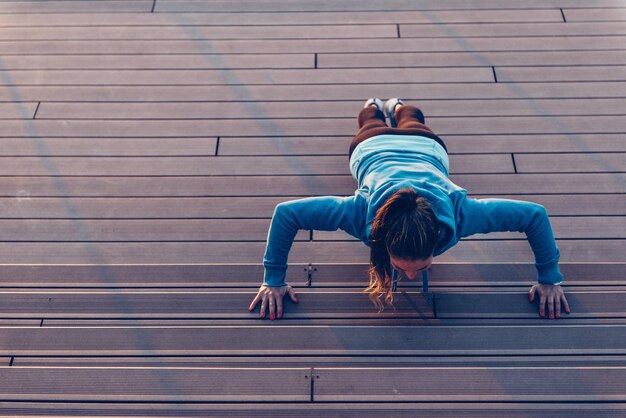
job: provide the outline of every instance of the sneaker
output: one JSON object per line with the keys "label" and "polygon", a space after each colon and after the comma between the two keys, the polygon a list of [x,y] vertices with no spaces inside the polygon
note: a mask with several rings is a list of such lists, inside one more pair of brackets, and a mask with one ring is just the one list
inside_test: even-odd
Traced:
{"label": "sneaker", "polygon": [[384,107],[382,100],[378,98],[369,98],[364,104],[363,108],[367,108],[369,106],[374,105],[381,111],[383,111],[383,107]]}
{"label": "sneaker", "polygon": [[404,103],[401,99],[397,98],[391,98],[385,102],[384,107],[384,111],[388,118],[390,123],[391,128],[392,127],[396,129],[397,125],[394,114],[397,105],[404,105]]}

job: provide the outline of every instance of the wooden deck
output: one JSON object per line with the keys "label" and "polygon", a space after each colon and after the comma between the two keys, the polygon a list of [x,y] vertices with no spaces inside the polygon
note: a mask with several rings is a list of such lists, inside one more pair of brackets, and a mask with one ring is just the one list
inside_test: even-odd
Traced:
{"label": "wooden deck", "polygon": [[[20,415],[519,417],[626,417],[626,2],[622,0],[413,0],[284,0],[2,1],[0,10],[0,415]],[[540,318],[525,294],[534,281],[533,256],[523,234],[474,235],[436,259],[430,275],[430,293],[422,294],[418,283],[401,283],[395,309],[376,314],[365,293],[368,249],[341,232],[300,231],[290,255],[289,282],[296,287],[302,303],[286,302],[285,320],[269,322],[246,310],[261,281],[265,238],[274,206],[281,201],[312,195],[351,195],[356,185],[347,168],[347,148],[364,99],[402,97],[424,109],[429,126],[444,138],[450,151],[452,179],[476,197],[493,196],[535,201],[548,208],[561,254],[572,313],[555,322]]]}

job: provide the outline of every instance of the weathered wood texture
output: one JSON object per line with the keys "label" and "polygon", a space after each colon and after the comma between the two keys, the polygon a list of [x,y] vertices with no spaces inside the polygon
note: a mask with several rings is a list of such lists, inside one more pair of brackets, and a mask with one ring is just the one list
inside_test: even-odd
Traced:
{"label": "weathered wood texture", "polygon": [[[473,417],[622,416],[626,410],[625,372],[626,212],[626,118],[626,22],[622,0],[530,0],[522,2],[495,0],[342,0],[242,0],[24,1],[0,1],[0,398],[4,415],[401,416]],[[533,254],[523,234],[512,232],[470,236],[436,259],[429,273],[430,293],[422,294],[421,280],[401,280],[392,307],[379,314],[363,289],[368,283],[369,249],[343,232],[299,230],[290,254],[287,281],[294,286],[301,303],[284,300],[284,319],[272,322],[247,309],[262,280],[265,242],[274,207],[282,201],[320,195],[352,196],[357,185],[349,173],[347,151],[362,102],[369,97],[401,97],[425,110],[428,125],[444,139],[450,151],[451,179],[477,198],[510,198],[537,202],[547,208],[560,251],[566,294],[572,311],[554,322],[538,316],[538,301],[529,302],[527,294],[537,277]]]}

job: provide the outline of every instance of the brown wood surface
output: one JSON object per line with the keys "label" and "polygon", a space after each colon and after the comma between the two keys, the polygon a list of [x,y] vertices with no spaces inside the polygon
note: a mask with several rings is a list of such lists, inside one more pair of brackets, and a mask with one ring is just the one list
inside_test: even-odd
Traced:
{"label": "brown wood surface", "polygon": [[[540,36],[554,35],[575,37],[580,36],[587,36],[621,34],[626,34],[626,25],[621,22],[580,22],[570,23],[566,25],[560,24],[538,22],[526,24],[512,25],[490,24],[478,25],[474,24],[436,25],[421,25],[401,24],[400,30],[403,37],[415,38],[444,36],[449,37],[468,38],[470,44],[474,37],[496,37],[500,36],[515,37]],[[464,46],[465,42],[459,40],[460,44]]]}
{"label": "brown wood surface", "polygon": [[[116,176],[199,176],[302,175],[350,175],[347,156],[327,156],[323,158],[304,156],[252,156],[232,157],[228,156],[196,157],[150,156],[152,157],[125,157],[121,158],[105,157],[0,157],[0,176]],[[514,173],[513,162],[509,154],[481,154],[477,155],[455,155],[450,158],[451,172],[456,173]],[[279,145],[277,152],[281,153]]]}
{"label": "brown wood surface", "polygon": [[[447,100],[451,98],[464,99],[521,99],[562,98],[623,98],[626,94],[626,82],[596,80],[592,83],[568,82],[567,80],[557,83],[532,82],[518,83],[514,86],[504,83],[496,83],[492,73],[479,68],[465,69],[465,74],[479,70],[481,80],[467,84],[445,83],[438,79],[419,77],[419,72],[427,69],[412,69],[410,79],[401,84],[393,82],[381,82],[380,77],[373,81],[356,84],[333,84],[287,85],[283,84],[265,85],[196,85],[171,85],[171,80],[166,80],[166,85],[153,84],[145,85],[146,80],[141,80],[140,84],[109,85],[98,83],[94,85],[72,85],[75,78],[60,78],[64,86],[44,85],[20,85],[19,80],[9,73],[6,88],[0,89],[0,99],[4,101],[99,101],[165,101],[176,102],[205,101],[209,98],[215,101],[253,101],[257,102],[282,100],[291,102],[295,96],[302,100],[339,101],[347,100],[363,102],[363,90],[370,92],[372,96],[385,98],[401,96],[410,102],[432,99]],[[92,84],[94,72],[89,79],[77,80]],[[356,114],[359,109],[350,108]],[[365,75],[373,70],[364,70]],[[452,76],[453,72],[442,71]],[[458,72],[462,70],[450,69]]]}
{"label": "brown wood surface", "polygon": [[[318,401],[471,401],[489,402],[506,401],[527,401],[548,400],[565,402],[578,401],[622,401],[626,396],[626,388],[623,384],[626,368],[597,367],[565,368],[553,367],[524,369],[514,368],[488,368],[470,367],[457,369],[431,368],[403,368],[383,370],[365,368],[361,369],[329,369],[319,368],[314,369],[316,396]],[[538,379],[529,379],[529,374]],[[370,383],[377,382],[376,386]]]}
{"label": "brown wood surface", "polygon": [[613,22],[626,20],[624,16],[624,9],[625,5],[621,4],[619,9],[605,9],[601,8],[595,9],[591,8],[582,10],[564,7],[563,12],[567,21],[571,22],[590,21],[596,22],[605,21]]}
{"label": "brown wood surface", "polygon": [[[259,22],[254,22],[254,16],[246,19],[251,26],[247,27],[245,22],[238,22],[237,26],[186,26],[189,20],[172,15],[163,26],[131,26],[45,27],[35,32],[26,28],[0,28],[0,35],[7,40],[45,40],[49,39],[66,40],[127,40],[220,39],[303,39],[366,38],[370,37],[387,38],[397,38],[396,25],[371,25],[370,30],[363,32],[362,27],[354,25],[312,25],[308,24],[299,25],[275,26],[268,22],[264,26],[258,27]],[[224,56],[219,61],[228,61],[229,56]],[[172,65],[165,62],[163,69]],[[217,23],[218,16],[215,16],[213,25]],[[306,62],[312,65],[312,59]]]}
{"label": "brown wood surface", "polygon": [[[257,293],[253,289],[242,292],[204,292],[196,291],[192,293],[181,291],[147,292],[120,292],[84,293],[76,292],[58,293],[20,293],[8,292],[0,293],[0,317],[13,318],[41,318],[45,320],[53,318],[80,318],[103,319],[109,318],[144,319],[150,318],[171,319],[177,318],[198,319],[242,319],[257,320],[259,315],[259,306],[251,313],[246,310]],[[302,289],[298,294],[301,304],[285,301],[284,312],[292,319],[313,318],[371,318],[380,319],[392,317],[433,318],[432,299],[418,292],[406,292],[395,299],[395,310],[389,309],[381,315],[363,291],[355,290],[338,292],[318,291],[313,292]],[[598,315],[606,313],[612,307],[597,307]]]}
{"label": "brown wood surface", "polygon": [[135,138],[131,140],[124,138],[39,138],[0,138],[0,155],[5,156],[137,156],[212,156],[217,152],[217,137],[153,138]]}
{"label": "brown wood surface", "polygon": [[0,328],[1,345],[0,355],[59,355],[68,356],[87,355],[92,356],[113,355],[132,356],[169,355],[301,355],[305,354],[324,355],[503,355],[581,355],[626,354],[626,333],[623,325],[589,326],[557,326],[562,323],[544,320],[545,325],[527,326],[490,326],[478,327],[433,325],[416,328],[412,326],[329,326],[295,327],[271,326],[270,321],[259,320],[258,325],[223,327],[165,327],[143,328],[126,327],[74,328]]}
{"label": "brown wood surface", "polygon": [[[96,242],[42,243],[2,242],[0,246],[0,264],[112,264],[241,263],[257,263],[262,257],[265,247],[265,242],[146,242],[136,243],[128,242],[118,243]],[[482,263],[504,263],[531,262],[533,258],[529,244],[522,240],[486,240],[484,241],[463,241],[447,252],[437,257],[441,262]],[[335,263],[339,262],[358,263],[369,260],[369,248],[359,242],[294,242],[289,259],[293,263]],[[562,262],[595,262],[614,263],[623,261],[624,247],[624,239],[584,240],[557,240]]]}
{"label": "brown wood surface", "polygon": [[[320,136],[337,135],[355,135],[354,119],[331,119],[323,123],[313,119],[257,119],[235,120],[177,120],[173,121],[161,120],[67,120],[59,120],[5,121],[0,128],[0,137],[105,137],[109,136],[128,137],[152,137],[160,135],[169,137],[184,136],[256,136],[260,135],[279,136],[295,136],[314,132]],[[473,117],[469,118],[433,118],[428,125],[433,131],[442,136],[461,133],[477,135],[490,134],[505,134],[509,132],[533,134],[584,133],[620,133],[626,128],[625,118],[621,116],[562,116],[547,118],[539,116],[522,116],[506,118]],[[255,108],[250,108],[250,114],[256,116],[257,112]]]}
{"label": "brown wood surface", "polygon": [[307,376],[311,369],[278,369],[228,368],[198,369],[130,368],[125,370],[101,368],[32,368],[2,367],[3,380],[0,386],[0,400],[59,401],[128,401],[140,398],[144,401],[192,402],[203,401],[306,401],[310,399],[310,385]]}
{"label": "brown wood surface", "polygon": [[[561,152],[619,152],[626,151],[626,144],[622,139],[622,134],[556,134],[546,135],[542,134],[530,135],[517,134],[501,135],[478,135],[472,136],[460,134],[450,134],[443,138],[452,156],[457,153],[477,153],[512,152],[518,153]],[[220,139],[219,155],[275,155],[279,148],[282,155],[346,155],[348,146],[351,136],[346,135],[342,137],[308,137],[304,136],[292,137],[225,137]],[[53,143],[54,139],[46,139],[46,143]]]}
{"label": "brown wood surface", "polygon": [[406,83],[421,79],[437,82],[485,82],[493,80],[492,68],[420,68],[391,70],[373,69],[346,69],[339,72],[323,69],[311,69],[312,65],[298,71],[283,69],[235,69],[225,68],[222,72],[213,70],[215,64],[219,68],[220,59],[207,56],[204,69],[195,69],[175,70],[161,69],[148,71],[134,70],[11,70],[8,76],[7,84],[16,85],[177,85],[229,85],[252,84],[316,84],[373,83],[385,76],[399,83]]}
{"label": "brown wood surface", "polygon": [[[252,314],[245,310],[256,294],[255,290],[243,292],[190,292],[168,290],[167,292],[57,292],[50,293],[18,292],[0,292],[1,309],[0,317],[25,319],[32,318],[42,318],[46,320],[54,318],[121,319],[146,319],[150,318],[171,319],[258,319],[259,307]],[[537,303],[529,304],[527,292],[456,293],[436,292],[432,295],[403,291],[394,298],[394,310],[389,309],[379,314],[364,292],[354,290],[337,292],[323,291],[308,291],[302,288],[298,294],[301,304],[285,302],[284,311],[290,320],[306,318],[374,318],[405,317],[422,319],[429,318],[537,318]],[[609,292],[565,293],[573,313],[567,314],[562,310],[562,316],[569,318],[626,318],[623,308],[624,292],[613,291]],[[436,305],[433,313],[433,297]]]}
{"label": "brown wood surface", "polygon": [[[116,288],[209,288],[213,290],[245,287],[257,289],[263,276],[261,259],[254,263],[236,264],[223,263],[134,265],[104,264],[71,265],[55,264],[22,265],[2,264],[3,288],[11,288],[37,291],[43,288],[77,288],[81,289]],[[430,285],[442,288],[463,286],[498,290],[503,286],[528,287],[536,282],[536,270],[530,259],[525,263],[447,263],[436,260],[430,271]],[[616,287],[620,285],[626,268],[623,262],[603,262],[591,263],[561,262],[560,268],[566,279],[566,285],[572,289],[587,285]],[[349,286],[362,288],[368,283],[367,264],[366,258],[358,263],[312,263],[312,287],[337,286]],[[287,272],[287,282],[299,288],[307,286],[308,263],[290,262]],[[401,281],[400,287],[409,291],[421,286],[421,282]]]}
{"label": "brown wood surface", "polygon": [[[537,315],[536,301],[535,304],[521,303],[528,300],[527,294],[499,293],[455,293],[441,292],[435,294],[436,312],[437,318],[463,318],[514,317],[532,317]],[[566,297],[572,313],[568,314],[561,310],[561,317],[619,317],[625,314],[623,301],[625,295],[620,292],[598,293],[573,293],[567,292]]]}
{"label": "brown wood surface", "polygon": [[[12,365],[22,367],[28,366],[95,367],[110,367],[114,368],[131,367],[185,367],[189,368],[216,367],[249,367],[252,361],[258,367],[277,367],[286,368],[313,367],[317,368],[340,367],[345,364],[345,356],[278,356],[261,357],[213,356],[178,357],[172,356],[148,356],[126,357],[122,356],[100,357],[73,357],[69,356],[47,357],[37,357],[15,356]],[[508,357],[490,356],[478,356],[471,358],[460,356],[439,356],[435,354],[431,356],[355,356],[350,360],[358,367],[378,368],[383,369],[387,367],[500,367],[506,364],[516,367],[561,367],[570,365],[591,366],[624,366],[625,356],[590,356],[586,357],[573,355],[555,356],[512,356]]]}
{"label": "brown wood surface", "polygon": [[[295,197],[233,197],[143,198],[0,198],[0,206],[3,210],[2,219],[181,219],[271,218],[276,205],[282,202],[299,198]],[[553,221],[560,216],[575,217],[596,215],[595,219],[602,220],[604,216],[616,217],[626,215],[626,194],[599,194],[590,199],[583,199],[575,195],[514,195],[490,196],[535,202],[545,206]],[[567,218],[555,222],[568,223]],[[579,218],[573,218],[578,222],[584,222]],[[471,196],[478,199],[482,196]]]}
{"label": "brown wood surface", "polygon": [[[356,188],[356,181],[350,176],[235,176],[213,177],[16,177],[9,179],[0,177],[0,196],[27,199],[33,197],[170,197],[271,196],[352,195]],[[559,194],[623,194],[626,189],[626,179],[623,173],[575,173],[570,174],[464,174],[451,176],[452,181],[476,195],[501,195],[554,194],[557,186]]]}
{"label": "brown wood surface", "polygon": [[515,154],[515,159],[517,170],[519,173],[529,172],[622,172],[626,170],[626,153],[573,153],[571,154]]}
{"label": "brown wood surface", "polygon": [[382,52],[374,55],[376,59],[372,60],[372,54],[352,53],[318,54],[318,68],[373,68],[388,67],[392,68],[403,67],[440,66],[484,66],[488,65],[503,66],[525,66],[542,65],[549,59],[552,66],[591,65],[603,64],[610,65],[623,65],[626,61],[626,54],[622,51],[578,51],[575,55],[568,51],[534,52],[477,52],[466,52],[442,53],[437,54],[416,52],[412,53],[388,53]]}
{"label": "brown wood surface", "polygon": [[567,81],[576,81],[580,82],[589,81],[622,81],[626,79],[626,66],[620,65],[614,66],[606,66],[598,67],[592,66],[584,67],[580,66],[564,67],[496,67],[494,71],[499,82],[544,82]]}
{"label": "brown wood surface", "polygon": [[[341,101],[337,102],[312,101],[299,103],[297,107],[287,102],[260,102],[253,104],[261,110],[258,115],[249,115],[250,103],[231,102],[145,103],[41,103],[37,112],[37,119],[221,119],[225,117],[237,119],[260,118],[355,118],[362,106],[362,102]],[[428,118],[436,117],[513,116],[527,115],[531,116],[566,115],[623,115],[626,104],[626,99],[589,99],[584,101],[577,99],[501,100],[452,100],[432,101],[422,100],[412,104],[417,105]]]}
{"label": "brown wood surface", "polygon": [[[180,220],[153,220],[137,219],[135,220],[30,220],[19,221],[13,220],[0,220],[0,232],[4,241],[15,242],[173,242],[243,242],[252,241],[265,242],[267,238],[267,232],[270,225],[270,219],[248,219],[200,220],[194,219]],[[300,230],[295,237],[295,241],[310,241],[310,230]]]}
{"label": "brown wood surface", "polygon": [[12,14],[27,13],[70,13],[85,12],[90,13],[105,12],[150,12],[153,3],[149,0],[136,0],[128,1],[114,0],[103,2],[92,1],[84,2],[78,2],[70,0],[62,1],[64,0],[45,1],[45,2],[33,0],[34,1],[8,1],[0,4],[0,13]]}
{"label": "brown wood surface", "polygon": [[[245,0],[25,1],[0,2],[0,394],[3,415],[388,416],[494,417],[619,416],[625,409],[625,243],[624,102],[626,95],[623,0],[531,0],[513,3],[500,0],[388,0],[384,5],[374,0]],[[401,280],[393,308],[378,314],[363,289],[368,283],[369,248],[338,233],[301,231],[290,253],[287,280],[301,297],[300,305],[285,301],[285,319],[271,322],[246,309],[261,283],[268,226],[276,203],[306,196],[352,195],[358,184],[348,173],[347,147],[356,129],[355,117],[367,97],[400,97],[423,108],[430,127],[446,140],[450,153],[452,180],[474,197],[500,197],[534,201],[547,207],[561,254],[560,264],[572,313],[554,321],[538,317],[538,303],[528,303],[527,292],[537,280],[533,254],[523,235],[512,233],[470,236],[436,259],[429,273],[430,293],[422,294],[421,281]]]}
{"label": "brown wood surface", "polygon": [[[272,39],[270,43],[264,37],[268,29],[261,26],[255,28],[257,37],[248,39],[178,39],[174,40],[160,39],[156,42],[150,39],[139,40],[129,39],[90,40],[88,43],[80,40],[19,40],[13,41],[5,40],[0,43],[0,54],[61,54],[181,54],[242,53],[266,54],[271,53],[314,53],[351,52],[357,50],[361,52],[399,52],[412,51],[416,52],[469,51],[535,51],[558,50],[580,51],[585,50],[615,50],[622,49],[624,45],[624,35],[577,37],[571,37],[555,35],[550,36],[504,37],[484,37],[468,39],[462,46],[454,37],[429,38],[428,42],[420,42],[418,47],[414,38],[405,37],[393,39],[391,43],[389,38],[369,38],[365,43],[361,38],[307,39]],[[207,15],[198,14],[186,17],[197,23],[200,18]],[[89,24],[90,16],[81,15],[81,25]],[[236,37],[244,27],[236,27],[231,36]],[[366,13],[361,16],[382,16],[378,13]],[[154,24],[160,15],[145,23]],[[12,23],[17,26],[21,20]],[[0,26],[4,23],[0,16]],[[353,12],[351,19],[356,18]],[[202,28],[205,32],[210,28]]]}
{"label": "brown wood surface", "polygon": [[245,417],[264,414],[279,417],[298,417],[341,416],[379,417],[384,414],[391,414],[395,417],[412,418],[417,415],[442,418],[495,418],[506,416],[513,418],[540,418],[550,415],[562,414],[566,416],[597,418],[613,418],[626,411],[626,405],[620,402],[610,403],[584,402],[573,404],[542,402],[531,403],[525,402],[499,402],[495,404],[479,404],[467,402],[418,403],[414,402],[372,403],[368,402],[356,403],[329,403],[325,402],[297,403],[258,403],[252,402],[240,403],[144,403],[139,405],[131,402],[102,403],[98,402],[81,403],[73,402],[3,402],[3,406],[6,411],[17,415],[27,413],[47,413],[83,415],[104,414],[126,416],[136,414],[155,414],[169,416],[216,416],[225,415]]}

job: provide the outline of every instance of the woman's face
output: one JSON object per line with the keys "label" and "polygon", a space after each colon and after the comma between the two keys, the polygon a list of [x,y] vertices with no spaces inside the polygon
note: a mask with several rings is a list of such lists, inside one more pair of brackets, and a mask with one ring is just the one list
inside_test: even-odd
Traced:
{"label": "woman's face", "polygon": [[426,270],[431,266],[433,258],[432,256],[424,260],[414,260],[399,258],[395,258],[390,255],[390,259],[392,267],[405,275],[409,280],[413,280],[419,271],[420,272]]}

